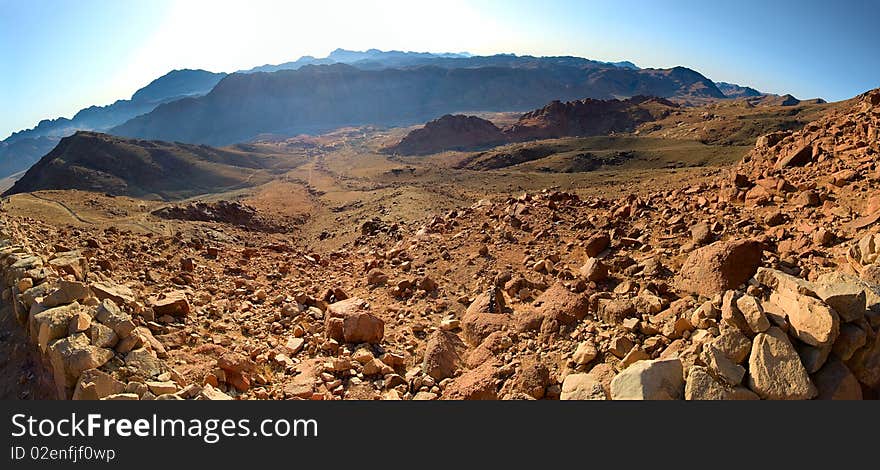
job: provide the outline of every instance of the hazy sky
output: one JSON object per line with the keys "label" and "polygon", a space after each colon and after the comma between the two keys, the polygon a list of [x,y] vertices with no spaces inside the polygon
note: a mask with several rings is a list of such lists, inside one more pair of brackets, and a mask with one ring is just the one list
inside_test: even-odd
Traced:
{"label": "hazy sky", "polygon": [[324,56],[337,47],[360,50],[371,48],[422,51],[468,51],[475,54],[512,53],[539,55],[573,55],[602,60],[630,60],[642,67],[668,67],[681,65],[693,68],[714,80],[745,84],[764,91],[835,100],[848,98],[880,85],[880,25],[880,1],[743,0],[723,2],[675,0],[563,0],[405,1],[133,0],[0,0],[0,139],[19,129],[33,127],[41,118],[71,117],[78,109],[130,97],[135,90],[173,69],[194,68],[229,72],[264,64],[291,61],[303,55]]}

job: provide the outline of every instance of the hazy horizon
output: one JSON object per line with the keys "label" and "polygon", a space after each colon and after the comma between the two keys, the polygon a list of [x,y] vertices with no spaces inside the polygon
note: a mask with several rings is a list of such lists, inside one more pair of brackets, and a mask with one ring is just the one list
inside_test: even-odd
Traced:
{"label": "hazy horizon", "polygon": [[[636,1],[604,2],[550,1],[546,2],[454,1],[442,5],[403,1],[369,2],[330,1],[319,4],[262,0],[248,3],[162,0],[121,2],[105,0],[23,2],[0,0],[5,13],[0,20],[0,56],[7,73],[0,77],[0,101],[5,111],[0,117],[0,137],[35,126],[39,120],[70,117],[80,109],[126,99],[153,80],[175,69],[203,69],[215,72],[233,72],[263,65],[289,62],[306,55],[324,57],[336,48],[355,50],[379,49],[425,52],[468,52],[477,56],[504,53],[541,56],[576,56],[603,61],[630,61],[643,68],[689,67],[717,82],[735,83],[771,93],[790,93],[801,99],[819,97],[835,102],[879,86],[880,66],[869,59],[880,35],[870,22],[880,14],[880,5],[854,1],[836,3],[780,1],[769,5],[749,0],[723,11],[700,2],[681,0],[660,5]],[[804,24],[817,26],[815,34],[804,35]]]}

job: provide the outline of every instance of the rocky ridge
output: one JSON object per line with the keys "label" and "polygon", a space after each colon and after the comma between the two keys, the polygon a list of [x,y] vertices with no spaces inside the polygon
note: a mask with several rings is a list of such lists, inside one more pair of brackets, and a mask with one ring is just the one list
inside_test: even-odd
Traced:
{"label": "rocky ridge", "polygon": [[587,99],[564,102],[554,101],[541,108],[525,113],[513,124],[501,129],[489,121],[474,116],[448,115],[427,123],[424,127],[411,131],[398,143],[386,148],[384,152],[408,155],[423,155],[449,150],[465,150],[494,146],[507,143],[575,136],[584,137],[634,131],[639,125],[666,117],[679,106],[665,99],[646,96],[636,96],[625,100],[612,99],[608,100]]}

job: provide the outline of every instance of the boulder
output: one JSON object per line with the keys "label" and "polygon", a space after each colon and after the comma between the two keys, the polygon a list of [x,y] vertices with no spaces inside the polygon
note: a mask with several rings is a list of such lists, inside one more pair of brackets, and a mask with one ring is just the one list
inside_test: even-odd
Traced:
{"label": "boulder", "polygon": [[124,383],[116,379],[111,375],[98,369],[89,369],[82,372],[74,389],[72,400],[98,400],[108,396],[124,392],[126,387]]}
{"label": "boulder", "polygon": [[130,351],[125,357],[125,364],[135,369],[137,374],[148,378],[157,376],[167,371],[167,367],[151,350],[144,348],[140,348]]}
{"label": "boulder", "polygon": [[82,256],[81,252],[77,251],[56,253],[54,258],[50,260],[48,264],[60,273],[65,274],[73,275],[76,281],[85,281],[88,273],[88,263],[86,258]]}
{"label": "boulder", "polygon": [[487,291],[477,296],[468,308],[462,319],[461,324],[464,340],[472,346],[477,346],[492,333],[508,329],[511,324],[511,316],[504,312],[506,304],[502,290],[497,287],[490,287]]}
{"label": "boulder", "polygon": [[845,364],[836,358],[832,358],[817,372],[812,377],[814,383],[818,391],[817,399],[824,400],[859,400],[863,399],[861,387],[857,379]]}
{"label": "boulder", "polygon": [[110,299],[104,299],[98,307],[95,318],[100,322],[114,330],[118,338],[126,338],[135,329],[135,325],[130,315],[124,312]]}
{"label": "boulder", "polygon": [[443,392],[442,398],[446,400],[498,400],[498,389],[501,382],[499,375],[499,365],[495,362],[488,362],[455,378],[446,388]]}
{"label": "boulder", "polygon": [[850,278],[841,274],[834,277],[823,277],[827,282],[821,282],[823,278],[820,278],[817,283],[816,294],[821,299],[837,313],[843,321],[848,322],[856,321],[864,317],[866,309],[866,294],[865,289],[857,278]]}
{"label": "boulder", "polygon": [[[364,299],[354,297],[331,304],[327,307],[327,322],[325,326],[328,336],[334,339],[348,343],[369,343],[373,344],[381,342],[384,336],[384,321],[369,312],[369,305]],[[333,319],[341,319],[341,329],[339,321]],[[332,327],[333,322],[337,327]]]}
{"label": "boulder", "polygon": [[599,320],[612,325],[618,324],[627,318],[633,317],[636,313],[635,305],[630,299],[625,299],[603,300],[599,302],[598,315]]}
{"label": "boulder", "polygon": [[731,386],[739,385],[745,375],[745,369],[734,361],[711,343],[704,346],[703,350],[700,356],[703,363],[712,371],[714,376],[722,380],[727,384]]}
{"label": "boulder", "polygon": [[50,344],[55,340],[67,336],[71,318],[79,312],[81,307],[77,302],[67,305],[48,309],[35,314],[30,317],[30,329],[32,338],[37,340],[37,343],[42,352],[46,352]]}
{"label": "boulder", "polygon": [[90,296],[90,291],[87,285],[81,282],[61,280],[55,284],[55,290],[52,291],[44,298],[42,303],[44,307],[51,308],[56,306],[69,304],[76,301],[81,301]]}
{"label": "boulder", "polygon": [[166,315],[177,317],[186,316],[190,311],[190,306],[188,301],[184,292],[180,291],[176,291],[163,294],[157,297],[151,298],[148,303],[152,308],[157,318]]}
{"label": "boulder", "polygon": [[867,343],[868,336],[865,330],[855,324],[849,323],[841,325],[839,334],[833,345],[833,351],[836,356],[843,361],[847,361],[860,349]]}
{"label": "boulder", "polygon": [[839,318],[836,312],[826,304],[820,300],[811,296],[794,293],[790,291],[783,290],[778,292],[771,292],[770,301],[781,309],[790,324],[795,336],[800,340],[812,346],[823,346],[833,344],[839,333]]}
{"label": "boulder", "polygon": [[631,365],[617,375],[611,383],[611,399],[616,400],[674,400],[683,398],[684,386],[683,368],[681,359],[677,358],[639,361]]}
{"label": "boulder", "polygon": [[607,249],[610,244],[610,236],[606,233],[598,233],[590,237],[586,242],[584,246],[584,250],[587,256],[591,258],[595,257]]}
{"label": "boulder", "polygon": [[597,357],[598,351],[595,343],[591,340],[586,340],[579,344],[572,357],[572,362],[577,366],[584,366],[590,363]]}
{"label": "boulder", "polygon": [[817,391],[810,379],[797,353],[784,332],[776,327],[772,327],[765,333],[760,333],[754,337],[749,360],[749,371],[748,380],[749,388],[764,399],[783,400],[810,399],[817,395]]}
{"label": "boulder", "polygon": [[745,321],[752,333],[758,333],[766,331],[771,326],[769,322],[756,298],[747,294],[745,294],[736,299],[736,304]]}
{"label": "boulder", "polygon": [[709,297],[729,289],[733,289],[741,285],[754,275],[762,259],[762,248],[760,243],[754,240],[718,241],[691,253],[680,270],[678,286],[683,291]]}
{"label": "boulder", "polygon": [[732,387],[716,379],[709,371],[706,367],[694,365],[689,369],[687,379],[685,386],[684,395],[685,400],[756,400],[760,398],[757,395],[744,387],[740,386]]}
{"label": "boulder", "polygon": [[453,377],[462,365],[462,354],[466,350],[466,346],[460,338],[453,333],[441,330],[435,330],[428,339],[426,346],[422,367],[423,371],[437,381],[439,381],[449,377]]}
{"label": "boulder", "polygon": [[82,333],[78,333],[54,342],[49,348],[49,357],[55,376],[56,386],[68,388],[74,386],[83,371],[100,367],[109,361],[115,354],[112,350],[101,348],[91,345],[87,336]]}
{"label": "boulder", "polygon": [[550,372],[548,366],[532,358],[524,360],[518,371],[513,378],[508,380],[515,392],[524,394],[529,397],[537,400],[544,398],[547,386],[550,384]]}
{"label": "boulder", "polygon": [[581,277],[589,281],[600,282],[606,279],[608,275],[608,268],[597,258],[589,258],[583,266],[578,270]]}
{"label": "boulder", "polygon": [[124,286],[116,285],[98,281],[99,282],[92,282],[90,285],[92,291],[99,300],[110,299],[117,305],[121,306],[133,304],[135,302],[135,298],[134,294],[130,288]]}
{"label": "boulder", "polygon": [[577,373],[567,375],[563,381],[561,391],[560,400],[607,400],[608,397],[598,377],[589,373]]}
{"label": "boulder", "polygon": [[742,364],[749,356],[752,344],[751,340],[738,330],[730,328],[722,331],[720,335],[711,342],[712,345],[727,356],[736,364]]}
{"label": "boulder", "polygon": [[864,347],[856,351],[847,363],[848,366],[859,382],[868,387],[876,389],[880,388],[880,334],[876,334],[873,339]]}
{"label": "boulder", "polygon": [[788,153],[779,158],[776,164],[777,168],[784,168],[796,166],[804,166],[812,160],[813,152],[813,148],[811,143],[809,143],[798,147],[797,147]]}

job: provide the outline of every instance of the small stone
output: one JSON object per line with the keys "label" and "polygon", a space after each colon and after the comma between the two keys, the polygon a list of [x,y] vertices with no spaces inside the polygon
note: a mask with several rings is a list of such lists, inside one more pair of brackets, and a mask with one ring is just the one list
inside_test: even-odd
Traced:
{"label": "small stone", "polygon": [[152,393],[158,396],[159,395],[175,393],[178,391],[178,387],[176,383],[171,381],[147,381],[145,383]]}
{"label": "small stone", "polygon": [[602,261],[597,258],[589,258],[584,265],[580,268],[579,272],[582,278],[586,279],[588,281],[599,282],[605,280],[608,274],[608,270]]}
{"label": "small stone", "polygon": [[613,355],[619,358],[622,358],[633,348],[634,344],[630,339],[625,336],[619,336],[612,339],[609,350]]}
{"label": "small stone", "polygon": [[583,366],[588,364],[594,360],[598,356],[598,351],[592,340],[588,340],[580,343],[577,348],[572,357],[572,361],[579,366]]}
{"label": "small stone", "polygon": [[297,354],[302,348],[305,343],[304,338],[300,337],[293,337],[289,338],[285,344],[285,348],[288,354],[292,356]]}
{"label": "small stone", "polygon": [[388,281],[388,276],[379,269],[374,268],[368,272],[366,280],[369,285],[376,286],[380,286],[386,284]]}

